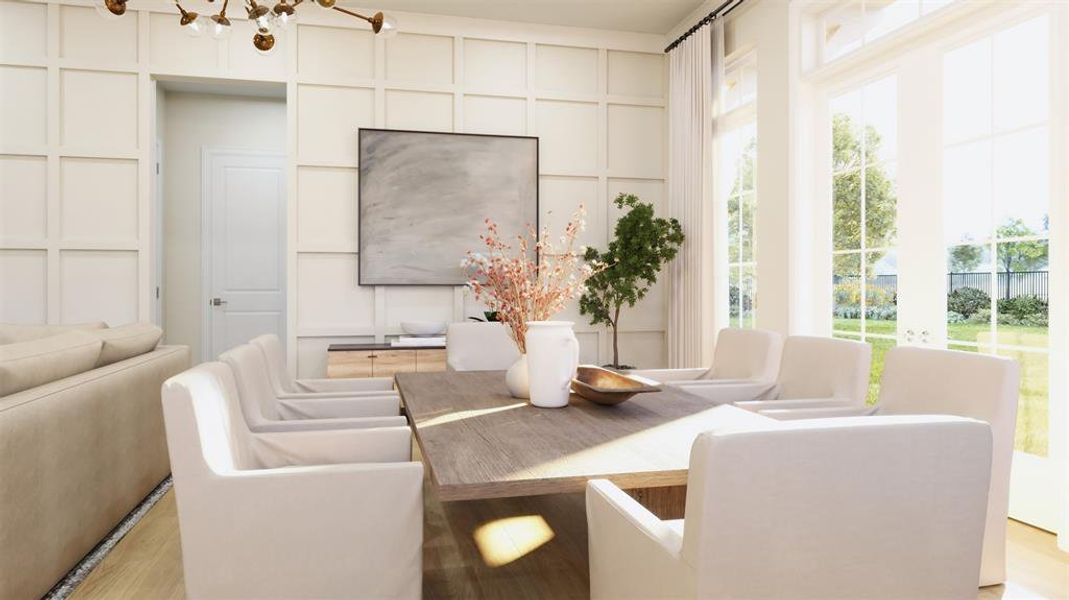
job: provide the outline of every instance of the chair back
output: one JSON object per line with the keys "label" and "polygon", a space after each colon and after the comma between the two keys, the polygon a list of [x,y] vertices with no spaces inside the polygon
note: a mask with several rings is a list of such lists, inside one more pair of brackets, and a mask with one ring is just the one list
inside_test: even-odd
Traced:
{"label": "chair back", "polygon": [[975,598],[990,466],[991,434],[987,423],[951,416],[897,416],[807,420],[707,432],[697,438],[691,452],[682,553],[684,561],[694,570],[696,597],[741,598]]}
{"label": "chair back", "polygon": [[789,399],[833,398],[861,406],[866,402],[871,364],[871,345],[861,342],[824,337],[788,336],[784,343],[778,380],[777,398]]}
{"label": "chair back", "polygon": [[269,379],[273,388],[278,394],[287,393],[294,393],[299,391],[289,371],[286,359],[279,338],[273,334],[264,334],[254,338],[249,342],[260,349],[264,356],[267,367]]}
{"label": "chair back", "polygon": [[247,424],[252,428],[269,421],[276,421],[280,419],[277,403],[278,396],[270,382],[269,370],[263,353],[257,347],[245,343],[221,354],[220,359],[231,369],[237,388],[241,409]]}
{"label": "chair back", "polygon": [[1003,357],[967,352],[909,347],[894,347],[885,356],[879,398],[879,415],[919,414],[941,414],[968,417],[989,423],[992,429],[993,447],[991,486],[988,496],[988,511],[981,585],[993,585],[1005,581],[1005,542],[1009,497],[1009,485],[1014,446],[1019,390],[1019,365],[1014,361]]}
{"label": "chair back", "polygon": [[173,475],[180,484],[202,480],[211,473],[223,473],[254,467],[255,461],[248,453],[248,429],[237,420],[242,419],[237,400],[237,392],[230,367],[220,362],[207,362],[172,377],[163,383],[162,398],[168,447]]}
{"label": "chair back", "polygon": [[450,323],[447,332],[447,364],[449,369],[455,371],[476,371],[507,370],[519,359],[520,354],[505,325],[498,323]]}
{"label": "chair back", "polygon": [[779,333],[765,330],[733,328],[726,328],[719,331],[713,357],[712,367],[701,378],[706,379],[733,379],[767,381],[774,381],[780,368],[780,362],[783,346],[783,338]]}

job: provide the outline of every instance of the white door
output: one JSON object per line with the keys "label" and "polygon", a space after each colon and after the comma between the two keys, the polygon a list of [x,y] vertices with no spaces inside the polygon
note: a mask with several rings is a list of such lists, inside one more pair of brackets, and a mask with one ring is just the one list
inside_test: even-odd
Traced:
{"label": "white door", "polygon": [[203,154],[203,247],[204,301],[207,305],[204,336],[204,357],[214,358],[224,351],[262,334],[273,333],[285,341],[285,251],[286,239],[285,162],[283,156],[249,151],[204,149]]}
{"label": "white door", "polygon": [[1018,361],[1022,377],[1011,488],[1011,517],[1057,532],[1064,517],[1058,489],[1065,476],[1057,464],[1066,442],[1064,369],[1050,368],[1065,356],[1066,337],[1059,294],[1064,289],[1065,255],[1060,237],[1066,228],[1064,172],[1059,159],[1063,146],[1058,112],[1051,107],[1064,106],[1051,13],[1027,9],[964,29],[938,42],[893,57],[878,68],[827,90],[833,142],[831,181],[833,204],[833,334],[866,341],[874,345],[873,401],[885,351],[893,345],[913,345],[1001,355]]}

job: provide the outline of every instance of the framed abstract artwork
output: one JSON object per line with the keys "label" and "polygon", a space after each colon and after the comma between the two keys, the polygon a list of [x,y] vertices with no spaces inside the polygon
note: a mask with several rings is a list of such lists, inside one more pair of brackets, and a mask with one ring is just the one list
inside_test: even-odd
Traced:
{"label": "framed abstract artwork", "polygon": [[485,218],[496,222],[504,239],[524,233],[528,225],[538,228],[538,137],[444,133],[375,129],[359,129],[359,172],[358,279],[360,285],[462,285],[468,280],[460,261],[468,250],[481,250],[480,235],[485,232]]}

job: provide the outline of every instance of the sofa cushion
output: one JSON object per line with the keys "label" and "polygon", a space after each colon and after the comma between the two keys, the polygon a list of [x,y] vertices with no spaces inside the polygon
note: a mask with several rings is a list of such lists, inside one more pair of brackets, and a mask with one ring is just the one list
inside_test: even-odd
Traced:
{"label": "sofa cushion", "polygon": [[109,326],[103,321],[61,325],[59,324],[40,325],[6,324],[0,323],[0,345],[34,340],[52,336],[72,331],[105,329]]}
{"label": "sofa cushion", "polygon": [[162,329],[150,323],[134,323],[125,326],[89,332],[103,342],[103,346],[95,366],[100,367],[149,352],[155,349],[162,336]]}
{"label": "sofa cushion", "polygon": [[85,331],[72,331],[44,338],[0,346],[0,397],[4,396],[93,369],[101,352],[103,342],[97,337]]}

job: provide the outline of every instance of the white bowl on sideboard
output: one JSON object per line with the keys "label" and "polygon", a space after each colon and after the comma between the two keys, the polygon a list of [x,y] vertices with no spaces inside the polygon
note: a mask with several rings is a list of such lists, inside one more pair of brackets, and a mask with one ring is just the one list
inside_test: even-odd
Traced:
{"label": "white bowl on sideboard", "polygon": [[447,328],[447,323],[439,321],[405,321],[400,324],[403,331],[407,334],[415,336],[431,336],[444,334]]}

